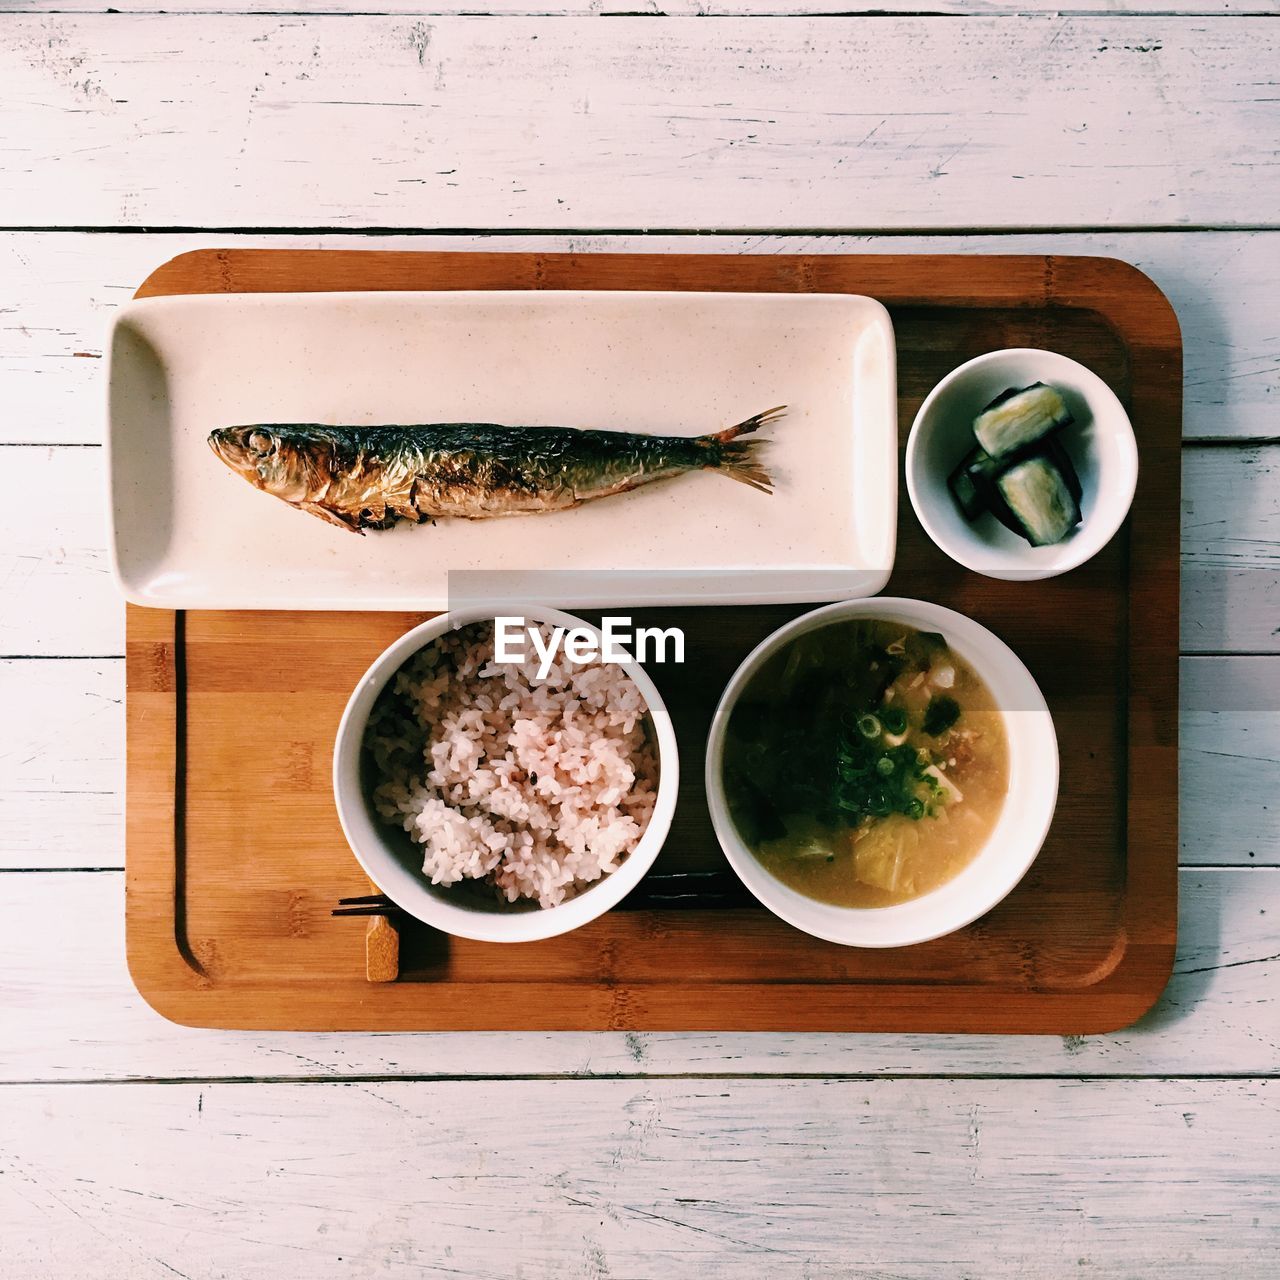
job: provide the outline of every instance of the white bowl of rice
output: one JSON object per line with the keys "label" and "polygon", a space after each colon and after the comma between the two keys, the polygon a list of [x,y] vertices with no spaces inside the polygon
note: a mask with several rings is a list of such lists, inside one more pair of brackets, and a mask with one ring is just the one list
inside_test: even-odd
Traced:
{"label": "white bowl of rice", "polygon": [[[670,717],[652,679],[635,663],[570,662],[562,651],[542,675],[531,644],[526,662],[494,662],[494,610],[473,609],[441,615],[407,632],[374,662],[349,698],[334,745],[334,788],[339,820],[352,850],[369,877],[398,906],[421,921],[458,937],[495,942],[531,941],[563,934],[599,916],[622,900],[649,870],[669,830],[678,788],[678,753]],[[570,614],[542,608],[522,611],[528,624],[595,630]]]}

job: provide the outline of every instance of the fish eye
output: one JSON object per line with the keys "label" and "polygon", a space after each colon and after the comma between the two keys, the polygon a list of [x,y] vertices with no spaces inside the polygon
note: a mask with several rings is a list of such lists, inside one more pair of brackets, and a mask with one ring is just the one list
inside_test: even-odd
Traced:
{"label": "fish eye", "polygon": [[248,447],[259,455],[267,455],[273,452],[275,447],[273,438],[269,434],[259,431],[254,431],[248,436],[247,443]]}

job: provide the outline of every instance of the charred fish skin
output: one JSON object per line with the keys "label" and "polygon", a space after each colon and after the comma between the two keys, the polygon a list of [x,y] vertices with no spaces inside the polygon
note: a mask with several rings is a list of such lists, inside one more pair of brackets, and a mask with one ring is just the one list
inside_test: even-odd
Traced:
{"label": "charred fish skin", "polygon": [[738,439],[776,421],[786,408],[780,405],[716,433],[696,437],[666,436],[561,427],[510,427],[492,423],[447,423],[412,426],[335,427],[318,424],[259,424],[221,428],[211,433],[207,443],[222,462],[254,486],[320,519],[355,532],[389,527],[402,520],[417,523],[448,517],[476,520],[557,511],[696,470],[716,470],[759,491],[771,493],[772,480],[756,454],[763,442]]}

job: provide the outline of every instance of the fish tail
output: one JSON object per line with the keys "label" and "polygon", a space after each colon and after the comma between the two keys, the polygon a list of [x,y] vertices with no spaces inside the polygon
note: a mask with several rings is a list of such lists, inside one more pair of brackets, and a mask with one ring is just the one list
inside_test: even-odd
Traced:
{"label": "fish tail", "polygon": [[740,436],[754,432],[777,421],[786,413],[787,405],[780,405],[754,415],[733,426],[712,434],[707,438],[723,443],[731,442]]}
{"label": "fish tail", "polygon": [[711,454],[704,466],[722,472],[730,478],[765,493],[772,493],[772,478],[759,457],[759,451],[768,441],[739,441],[737,437],[756,431],[775,422],[784,414],[786,406],[776,406],[721,431],[699,438],[699,444]]}
{"label": "fish tail", "polygon": [[730,478],[765,493],[772,493],[772,477],[759,459],[758,452],[768,441],[730,441],[719,446],[719,461],[712,465],[714,469],[721,471]]}

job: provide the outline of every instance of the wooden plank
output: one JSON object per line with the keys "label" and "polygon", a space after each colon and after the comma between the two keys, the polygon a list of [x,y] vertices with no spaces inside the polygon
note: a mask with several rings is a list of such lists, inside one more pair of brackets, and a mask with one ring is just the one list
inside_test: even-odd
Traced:
{"label": "wooden plank", "polygon": [[53,661],[0,661],[0,707],[4,708],[6,732],[0,747],[0,867],[110,867],[123,865],[124,735],[124,672],[120,659]]}
{"label": "wooden plank", "polygon": [[1183,583],[1182,643],[1185,650],[1205,652],[1239,650],[1271,653],[1280,652],[1280,483],[1280,447],[1238,449],[1205,448],[1185,451],[1181,548]]}
{"label": "wooden plank", "polygon": [[21,107],[0,137],[15,159],[0,172],[0,204],[6,226],[677,228],[930,228],[1137,225],[1271,226],[1280,197],[1280,170],[1273,163],[1280,104],[1271,85],[1280,29],[1262,19],[1166,17],[860,18],[764,18],[695,22],[612,19],[317,17],[91,15],[48,18],[32,14],[2,18],[0,82]]}
{"label": "wooden plank", "polygon": [[0,276],[6,301],[0,306],[0,402],[8,407],[0,423],[0,443],[96,443],[102,441],[102,346],[109,315],[162,260],[201,247],[373,248],[431,250],[729,252],[774,253],[1008,253],[1041,252],[1114,256],[1134,263],[1150,275],[1173,302],[1181,323],[1185,350],[1185,439],[1274,437],[1274,405],[1280,393],[1280,362],[1275,353],[1273,301],[1280,288],[1280,234],[1268,232],[1184,233],[1103,233],[1045,235],[931,236],[642,237],[638,236],[267,236],[263,235],[16,233],[0,238]]}
{"label": "wooden plank", "polygon": [[397,1271],[415,1275],[641,1277],[658,1275],[900,1278],[1153,1275],[1200,1280],[1206,1273],[1261,1276],[1280,1242],[1275,1081],[1026,1081],[1014,1091],[1001,1081],[560,1081],[552,1095],[540,1081],[369,1084],[16,1087],[0,1091],[6,1157],[4,1277],[74,1275],[83,1280],[283,1274],[323,1278]]}
{"label": "wooden plank", "polygon": [[[1004,16],[1050,14],[1164,17],[1174,15],[1223,15],[1274,14],[1274,6],[1259,0],[1072,0],[1068,5],[1058,0],[789,0],[576,0],[477,0],[421,5],[409,0],[308,0],[305,10],[308,14],[382,14],[428,18],[484,14],[493,17],[616,17],[620,16],[728,18],[752,16],[770,17],[924,15],[951,16]],[[19,13],[261,14],[291,16],[283,0],[114,0],[9,0],[9,11]]]}
{"label": "wooden plank", "polygon": [[[6,581],[6,595],[0,607],[0,656],[120,655],[123,651],[123,608],[111,582],[102,525],[103,488],[101,450],[94,448],[0,448],[0,463],[17,499],[0,506],[0,580]],[[1182,647],[1185,652],[1280,653],[1280,634],[1276,622],[1280,601],[1280,490],[1274,481],[1280,446],[1253,448],[1195,448],[1184,452],[1183,488],[1184,514],[1182,607]]]}
{"label": "wooden plank", "polygon": [[[122,820],[124,731],[122,659],[103,662],[26,660],[0,663],[0,702],[9,712],[10,737],[0,754],[0,868],[123,867],[124,855]],[[1202,657],[1182,659],[1180,759],[1181,864],[1280,865],[1280,829],[1275,820],[1275,770],[1280,758],[1280,658]]]}
{"label": "wooden plank", "polygon": [[1277,771],[1280,767],[1280,657],[1198,658],[1182,659],[1180,758],[1181,859],[1185,864],[1230,863],[1245,865],[1280,864],[1280,803],[1277,799]]}
{"label": "wooden plank", "polygon": [[[1174,976],[1156,1008],[1135,1027],[1113,1035],[993,1037],[882,1035],[675,1033],[508,1033],[498,1041],[488,1034],[337,1034],[193,1031],[162,1020],[136,993],[125,968],[122,876],[116,872],[7,874],[0,878],[0,1082],[123,1079],[374,1076],[697,1074],[716,1073],[1025,1075],[1274,1074],[1280,1042],[1274,921],[1280,916],[1280,872],[1270,868],[1185,870],[1181,873],[1179,943]],[[359,962],[361,923],[351,922],[354,962]]]}
{"label": "wooden plank", "polygon": [[0,656],[114,656],[123,653],[123,603],[112,582],[105,542],[104,518],[106,503],[101,448],[19,448],[0,449],[0,465],[13,489],[14,500],[0,505],[0,579],[5,585],[0,611]]}

